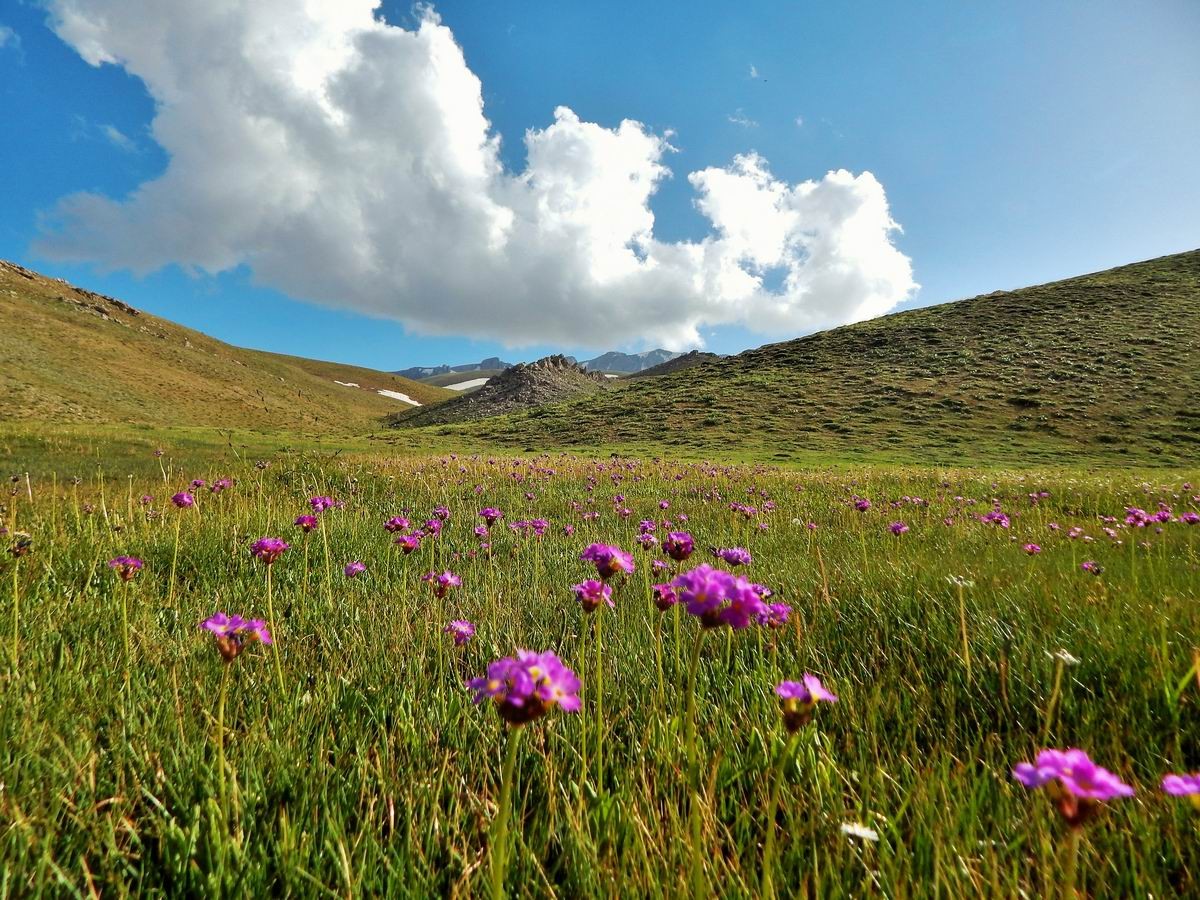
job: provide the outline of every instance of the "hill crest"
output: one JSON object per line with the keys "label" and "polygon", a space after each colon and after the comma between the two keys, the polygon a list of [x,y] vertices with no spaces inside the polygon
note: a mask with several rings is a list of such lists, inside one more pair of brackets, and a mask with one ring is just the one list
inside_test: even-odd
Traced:
{"label": "hill crest", "polygon": [[480,422],[461,429],[462,437],[522,447],[622,446],[707,452],[722,449],[781,460],[815,452],[882,455],[915,461],[1052,460],[1070,456],[1111,462],[1193,463],[1200,449],[1200,253],[1192,251],[1041,285],[906,311],[759,348],[682,371],[617,382],[602,409],[581,401]]}
{"label": "hill crest", "polygon": [[7,363],[0,372],[0,421],[121,422],[143,425],[193,425],[290,429],[299,431],[343,433],[375,426],[398,409],[438,402],[454,393],[365,368],[239,348],[138,309],[122,301],[33,271],[16,263],[0,260],[0,357]]}

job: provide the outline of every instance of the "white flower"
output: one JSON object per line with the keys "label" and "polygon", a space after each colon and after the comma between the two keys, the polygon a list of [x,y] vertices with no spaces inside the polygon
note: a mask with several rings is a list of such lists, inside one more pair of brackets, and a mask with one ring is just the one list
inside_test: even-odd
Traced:
{"label": "white flower", "polygon": [[1062,661],[1066,665],[1077,665],[1082,661],[1075,657],[1070,653],[1064,649],[1060,649],[1054,652],[1046,651],[1046,654],[1049,658]]}
{"label": "white flower", "polygon": [[856,823],[845,823],[840,826],[841,832],[849,836],[872,842],[877,842],[880,838],[876,831],[866,826]]}
{"label": "white flower", "polygon": [[959,587],[964,587],[968,588],[974,586],[974,582],[958,575],[949,575],[945,577],[948,582]]}

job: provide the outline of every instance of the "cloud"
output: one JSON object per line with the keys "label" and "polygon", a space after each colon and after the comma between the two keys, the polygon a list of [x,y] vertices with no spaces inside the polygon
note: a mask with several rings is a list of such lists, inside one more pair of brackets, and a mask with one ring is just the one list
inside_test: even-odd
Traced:
{"label": "cloud", "polygon": [[755,65],[751,64],[749,68],[749,77],[753,79],[757,79],[759,77],[759,73]]}
{"label": "cloud", "polygon": [[803,127],[804,123],[804,120],[802,116],[796,116],[794,120],[795,127]]}
{"label": "cloud", "polygon": [[727,120],[731,123],[746,128],[757,128],[759,123],[755,120],[746,116],[741,108],[738,108],[734,114],[727,116]]}
{"label": "cloud", "polygon": [[915,289],[909,262],[896,248],[884,189],[870,173],[831,172],[818,180],[789,184],[773,177],[766,161],[751,153],[689,175],[697,212],[711,220],[710,235],[698,241],[661,242],[655,235],[654,194],[670,173],[670,138],[629,119],[611,128],[582,120],[567,106],[554,110],[552,121],[523,135],[528,160],[521,171],[509,171],[499,159],[499,137],[485,116],[481,86],[449,29],[428,9],[410,30],[377,19],[377,0],[190,2],[186,0],[48,0],[53,29],[91,65],[116,64],[143,81],[157,105],[151,133],[168,154],[167,170],[120,199],[85,192],[62,199],[35,250],[46,256],[147,273],[171,264],[211,274],[246,265],[257,281],[303,300],[400,320],[416,332],[490,338],[514,345],[542,343],[596,346],[642,342],[680,348],[701,344],[701,329],[736,323],[764,333],[787,334],[874,315],[892,308]]}
{"label": "cloud", "polygon": [[135,142],[112,124],[106,124],[101,126],[100,130],[106,140],[119,149],[131,153],[137,152],[137,146]]}
{"label": "cloud", "polygon": [[21,46],[20,36],[10,27],[0,24],[0,49],[10,47],[20,52]]}

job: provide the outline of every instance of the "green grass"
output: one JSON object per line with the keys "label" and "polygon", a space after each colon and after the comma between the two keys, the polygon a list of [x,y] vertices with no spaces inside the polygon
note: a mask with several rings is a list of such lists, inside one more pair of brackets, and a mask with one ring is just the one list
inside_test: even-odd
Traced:
{"label": "green grass", "polygon": [[431,431],[453,440],[485,442],[519,448],[637,447],[643,452],[740,453],[778,462],[819,453],[944,464],[1049,463],[1168,466],[1185,464],[1200,451],[1200,250],[1064,281],[896,314],[755,350],[671,374],[616,382],[609,395]]}
{"label": "green grass", "polygon": [[[651,606],[646,553],[604,620],[604,673],[598,684],[587,623],[567,588],[589,574],[577,554],[593,539],[631,547],[639,518],[686,514],[699,547],[746,545],[755,556],[749,573],[794,607],[790,624],[778,632],[711,633],[702,647],[697,689],[702,788],[698,805],[703,883],[712,894],[747,897],[758,889],[770,771],[784,746],[773,683],[815,671],[842,699],[819,713],[784,768],[775,879],[780,896],[1046,896],[1055,890],[1064,831],[1045,796],[1015,786],[1008,770],[1043,744],[1083,747],[1139,790],[1088,826],[1079,871],[1087,897],[1194,895],[1200,888],[1198,813],[1156,791],[1163,772],[1200,769],[1200,690],[1190,674],[1200,618],[1200,525],[1118,531],[1120,545],[1105,537],[1098,517],[1166,502],[1177,512],[1197,508],[1195,474],[858,466],[773,467],[594,462],[557,455],[524,460],[394,456],[376,443],[297,443],[281,453],[279,436],[177,431],[160,464],[148,453],[165,435],[80,431],[27,431],[3,443],[7,471],[35,473],[10,485],[3,522],[33,535],[33,552],[0,573],[0,895],[470,896],[486,892],[489,824],[496,813],[505,734],[493,709],[473,706],[460,681],[518,647],[556,650],[583,678],[582,713],[550,715],[529,727],[517,758],[509,890],[514,896],[685,896],[691,856],[689,788],[683,749],[684,671],[697,623]],[[228,668],[227,805],[221,803],[213,722],[223,663],[195,624],[217,609],[265,617],[264,572],[246,548],[259,535],[284,535],[294,546],[274,567],[275,647],[253,647]],[[452,510],[446,533],[407,558],[392,548],[380,522],[407,507],[419,523],[440,503]],[[545,515],[554,527],[540,543],[496,527],[493,556],[471,556],[480,506],[501,506],[510,520]],[[124,688],[120,586],[104,562],[123,552],[144,558],[147,569],[130,587],[133,663]],[[346,499],[346,509],[325,514],[328,561],[319,532],[304,540],[290,522],[318,492]],[[182,514],[162,504],[195,477],[237,479],[232,489]],[[464,586],[439,602],[418,579],[421,572],[449,567],[463,576]],[[453,616],[474,620],[479,636],[458,654],[438,631]],[[946,575],[973,579],[965,597],[972,675],[964,666],[958,597]],[[1059,647],[1081,660],[1067,669],[1056,715],[1046,721]],[[596,690],[604,690],[604,768],[597,776],[594,752]],[[995,498],[1014,516],[1011,531],[973,521]],[[778,507],[749,520],[727,509],[731,499],[763,506],[765,490]],[[9,662],[13,584],[20,598],[19,663]],[[849,821],[875,828],[879,843],[853,841],[838,830]],[[167,602],[176,522],[182,534],[174,602]],[[348,582],[339,570],[351,558],[365,561],[369,574]],[[602,511],[599,521],[582,521],[571,500]],[[855,493],[875,502],[865,516],[847,504]],[[1098,578],[1079,571],[1085,557],[1105,567]],[[1065,537],[1074,524],[1096,539],[1088,544]],[[912,526],[900,539],[886,531],[895,518]],[[1046,549],[1031,558],[1020,547],[1031,539]],[[282,664],[284,691],[276,688],[273,656]],[[617,492],[632,517],[613,514]],[[888,508],[905,495],[930,501]],[[153,493],[153,517],[136,500]]]}
{"label": "green grass", "polygon": [[[433,386],[367,369],[233,347],[195,331],[53,279],[24,274],[0,261],[0,356],[6,363],[0,371],[0,422],[11,428],[22,422],[52,422],[58,424],[124,423],[136,426],[201,426],[210,428],[282,430],[311,435],[362,433],[380,425],[386,416],[409,405],[375,393],[381,389],[403,393],[423,404],[434,403],[456,395]],[[346,388],[337,381],[359,385]]]}

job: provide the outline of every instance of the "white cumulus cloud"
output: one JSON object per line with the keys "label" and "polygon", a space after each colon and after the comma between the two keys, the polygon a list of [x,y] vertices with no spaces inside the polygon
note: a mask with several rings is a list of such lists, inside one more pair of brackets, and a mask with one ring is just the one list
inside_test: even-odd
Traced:
{"label": "white cumulus cloud", "polygon": [[63,198],[36,249],[45,255],[145,273],[173,263],[210,274],[246,265],[257,280],[303,300],[397,319],[418,332],[490,338],[514,345],[536,343],[602,346],[642,342],[677,348],[701,344],[700,329],[734,322],[766,334],[787,334],[873,316],[891,309],[915,289],[909,260],[891,243],[895,230],[883,188],[870,173],[833,172],[793,185],[774,178],[766,161],[752,153],[689,175],[697,209],[713,226],[702,241],[658,241],[652,199],[669,172],[670,138],[629,119],[611,128],[582,120],[567,106],[554,110],[552,123],[524,134],[527,161],[522,171],[507,170],[499,155],[500,138],[485,116],[481,87],[449,29],[428,9],[410,30],[377,18],[378,0],[225,0],[218,4],[177,0],[49,0],[52,26],[90,65],[116,64],[142,80],[157,104],[151,134],[170,159],[165,171],[121,199],[86,193]]}

